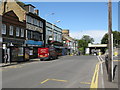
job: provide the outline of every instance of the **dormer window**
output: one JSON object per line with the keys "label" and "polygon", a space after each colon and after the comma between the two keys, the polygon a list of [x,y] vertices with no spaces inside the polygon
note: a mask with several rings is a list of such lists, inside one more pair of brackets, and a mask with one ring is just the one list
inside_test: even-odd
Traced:
{"label": "dormer window", "polygon": [[34,13],[34,8],[31,6],[29,6],[29,12],[30,12]]}
{"label": "dormer window", "polygon": [[34,9],[35,7],[33,5],[29,4],[27,5],[25,5],[26,11],[33,13],[34,13]]}

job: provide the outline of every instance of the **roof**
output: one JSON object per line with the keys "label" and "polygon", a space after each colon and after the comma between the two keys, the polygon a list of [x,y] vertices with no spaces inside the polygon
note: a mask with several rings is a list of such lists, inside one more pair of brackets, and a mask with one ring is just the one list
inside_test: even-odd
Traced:
{"label": "roof", "polygon": [[22,2],[18,0],[15,0],[18,5],[25,10],[25,5],[27,5]]}
{"label": "roof", "polygon": [[15,0],[18,5],[25,10],[26,10],[25,7],[26,6],[30,5],[31,6],[35,8],[36,7],[31,4],[26,4],[18,0]]}
{"label": "roof", "polygon": [[64,38],[70,41],[74,41],[75,40],[71,37],[67,35],[63,35],[63,39]]}
{"label": "roof", "polygon": [[107,44],[90,44],[92,43],[88,44],[88,47],[107,47]]}

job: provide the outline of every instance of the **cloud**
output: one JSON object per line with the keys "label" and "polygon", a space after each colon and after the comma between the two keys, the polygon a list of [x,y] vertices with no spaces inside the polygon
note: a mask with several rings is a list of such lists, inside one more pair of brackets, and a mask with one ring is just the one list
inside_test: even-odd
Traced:
{"label": "cloud", "polygon": [[82,38],[83,35],[88,35],[93,38],[94,38],[94,43],[100,43],[102,38],[103,37],[106,32],[107,34],[107,30],[83,30],[85,31],[81,31],[73,32],[75,31],[70,31],[70,36],[74,38],[78,39]]}

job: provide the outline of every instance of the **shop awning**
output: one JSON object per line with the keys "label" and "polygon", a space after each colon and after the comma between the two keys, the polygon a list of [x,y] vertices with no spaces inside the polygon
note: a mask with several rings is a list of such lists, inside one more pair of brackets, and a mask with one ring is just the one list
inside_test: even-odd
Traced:
{"label": "shop awning", "polygon": [[61,49],[66,47],[58,46],[53,46],[56,48],[60,48]]}
{"label": "shop awning", "polygon": [[34,45],[43,45],[43,41],[38,41],[30,40],[26,40],[25,44]]}

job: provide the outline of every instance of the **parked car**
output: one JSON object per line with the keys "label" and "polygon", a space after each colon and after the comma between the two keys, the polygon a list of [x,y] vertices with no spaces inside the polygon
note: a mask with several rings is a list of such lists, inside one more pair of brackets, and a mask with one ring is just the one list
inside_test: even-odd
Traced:
{"label": "parked car", "polygon": [[38,48],[38,57],[39,57],[41,61],[48,60],[57,59],[58,58],[58,54],[55,48],[54,47],[50,47],[48,48]]}

